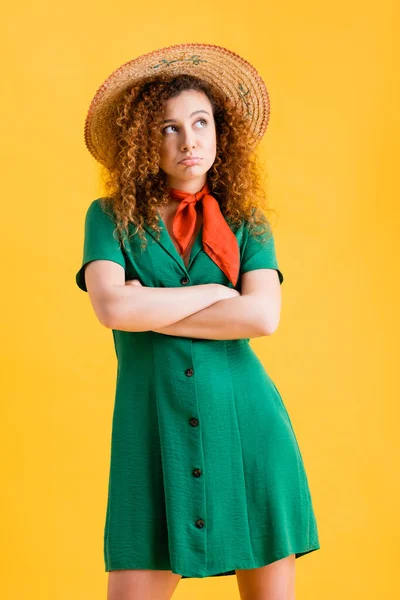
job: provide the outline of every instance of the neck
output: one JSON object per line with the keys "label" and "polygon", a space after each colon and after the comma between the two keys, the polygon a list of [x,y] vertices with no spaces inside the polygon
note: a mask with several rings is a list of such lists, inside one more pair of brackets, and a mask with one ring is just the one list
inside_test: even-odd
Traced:
{"label": "neck", "polygon": [[171,178],[167,179],[167,186],[185,192],[189,194],[194,194],[200,191],[204,186],[207,180],[207,177],[198,178],[198,177],[191,180],[182,180]]}

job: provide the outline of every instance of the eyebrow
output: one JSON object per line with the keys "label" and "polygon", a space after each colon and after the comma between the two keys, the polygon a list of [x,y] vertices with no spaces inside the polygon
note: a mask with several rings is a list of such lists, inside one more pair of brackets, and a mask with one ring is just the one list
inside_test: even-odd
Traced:
{"label": "eyebrow", "polygon": [[[202,113],[206,113],[208,115],[210,114],[207,111],[203,110],[198,110],[193,112],[190,115],[190,117],[194,116],[195,114]],[[172,122],[176,121],[176,119],[167,119],[163,121],[163,123]]]}

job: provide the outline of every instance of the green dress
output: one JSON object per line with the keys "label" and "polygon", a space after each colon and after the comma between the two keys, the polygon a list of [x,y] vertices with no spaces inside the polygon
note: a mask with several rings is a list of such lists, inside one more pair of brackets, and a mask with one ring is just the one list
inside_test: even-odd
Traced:
{"label": "green dress", "polygon": [[[117,358],[116,389],[113,416],[108,498],[104,532],[105,571],[120,569],[146,569],[169,570],[188,578],[236,574],[234,569],[249,569],[263,566],[294,553],[296,558],[319,549],[318,532],[304,464],[289,416],[278,390],[249,344],[249,339],[215,340],[169,336],[151,331],[131,332],[112,330]],[[146,287],[171,287],[216,283],[233,287],[225,275],[202,249],[202,226],[194,243],[187,269],[164,225],[159,243],[151,227],[146,226],[147,249],[140,251],[140,236],[133,236],[125,249],[113,235],[115,224],[96,199],[89,206],[86,216],[82,266],[76,275],[76,284],[85,292],[84,267],[88,262],[99,259],[114,261],[124,267],[127,280],[138,279]],[[278,267],[273,236],[265,244],[250,233],[246,221],[235,233],[240,248],[241,273],[257,269],[276,268],[281,285],[284,277]]]}

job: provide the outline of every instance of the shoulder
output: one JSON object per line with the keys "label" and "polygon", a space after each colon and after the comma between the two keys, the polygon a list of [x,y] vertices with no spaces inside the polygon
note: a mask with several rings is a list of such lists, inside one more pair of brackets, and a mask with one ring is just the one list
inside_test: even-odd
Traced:
{"label": "shoulder", "polygon": [[87,213],[92,214],[100,214],[100,215],[104,214],[110,217],[114,217],[114,212],[112,209],[112,204],[109,199],[102,197],[93,200],[88,207]]}
{"label": "shoulder", "polygon": [[116,227],[116,220],[114,212],[112,208],[111,202],[106,199],[102,198],[97,198],[91,202],[87,209],[86,214],[86,222],[87,226],[97,226]]}

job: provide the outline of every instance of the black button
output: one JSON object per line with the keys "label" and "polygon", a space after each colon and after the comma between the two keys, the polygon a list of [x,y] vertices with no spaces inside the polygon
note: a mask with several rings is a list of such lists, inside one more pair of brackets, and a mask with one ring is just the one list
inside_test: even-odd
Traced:
{"label": "black button", "polygon": [[192,427],[196,427],[198,424],[198,419],[193,417],[189,420],[189,422]]}
{"label": "black button", "polygon": [[200,477],[202,473],[200,469],[197,468],[193,470],[192,474],[196,477]]}
{"label": "black button", "polygon": [[195,524],[197,528],[203,528],[204,526],[204,521],[202,519],[198,519]]}
{"label": "black button", "polygon": [[190,368],[186,370],[185,373],[188,377],[192,376],[194,372],[193,369]]}
{"label": "black button", "polygon": [[187,277],[183,277],[180,281],[181,284],[184,285],[188,284],[189,283],[189,279]]}

